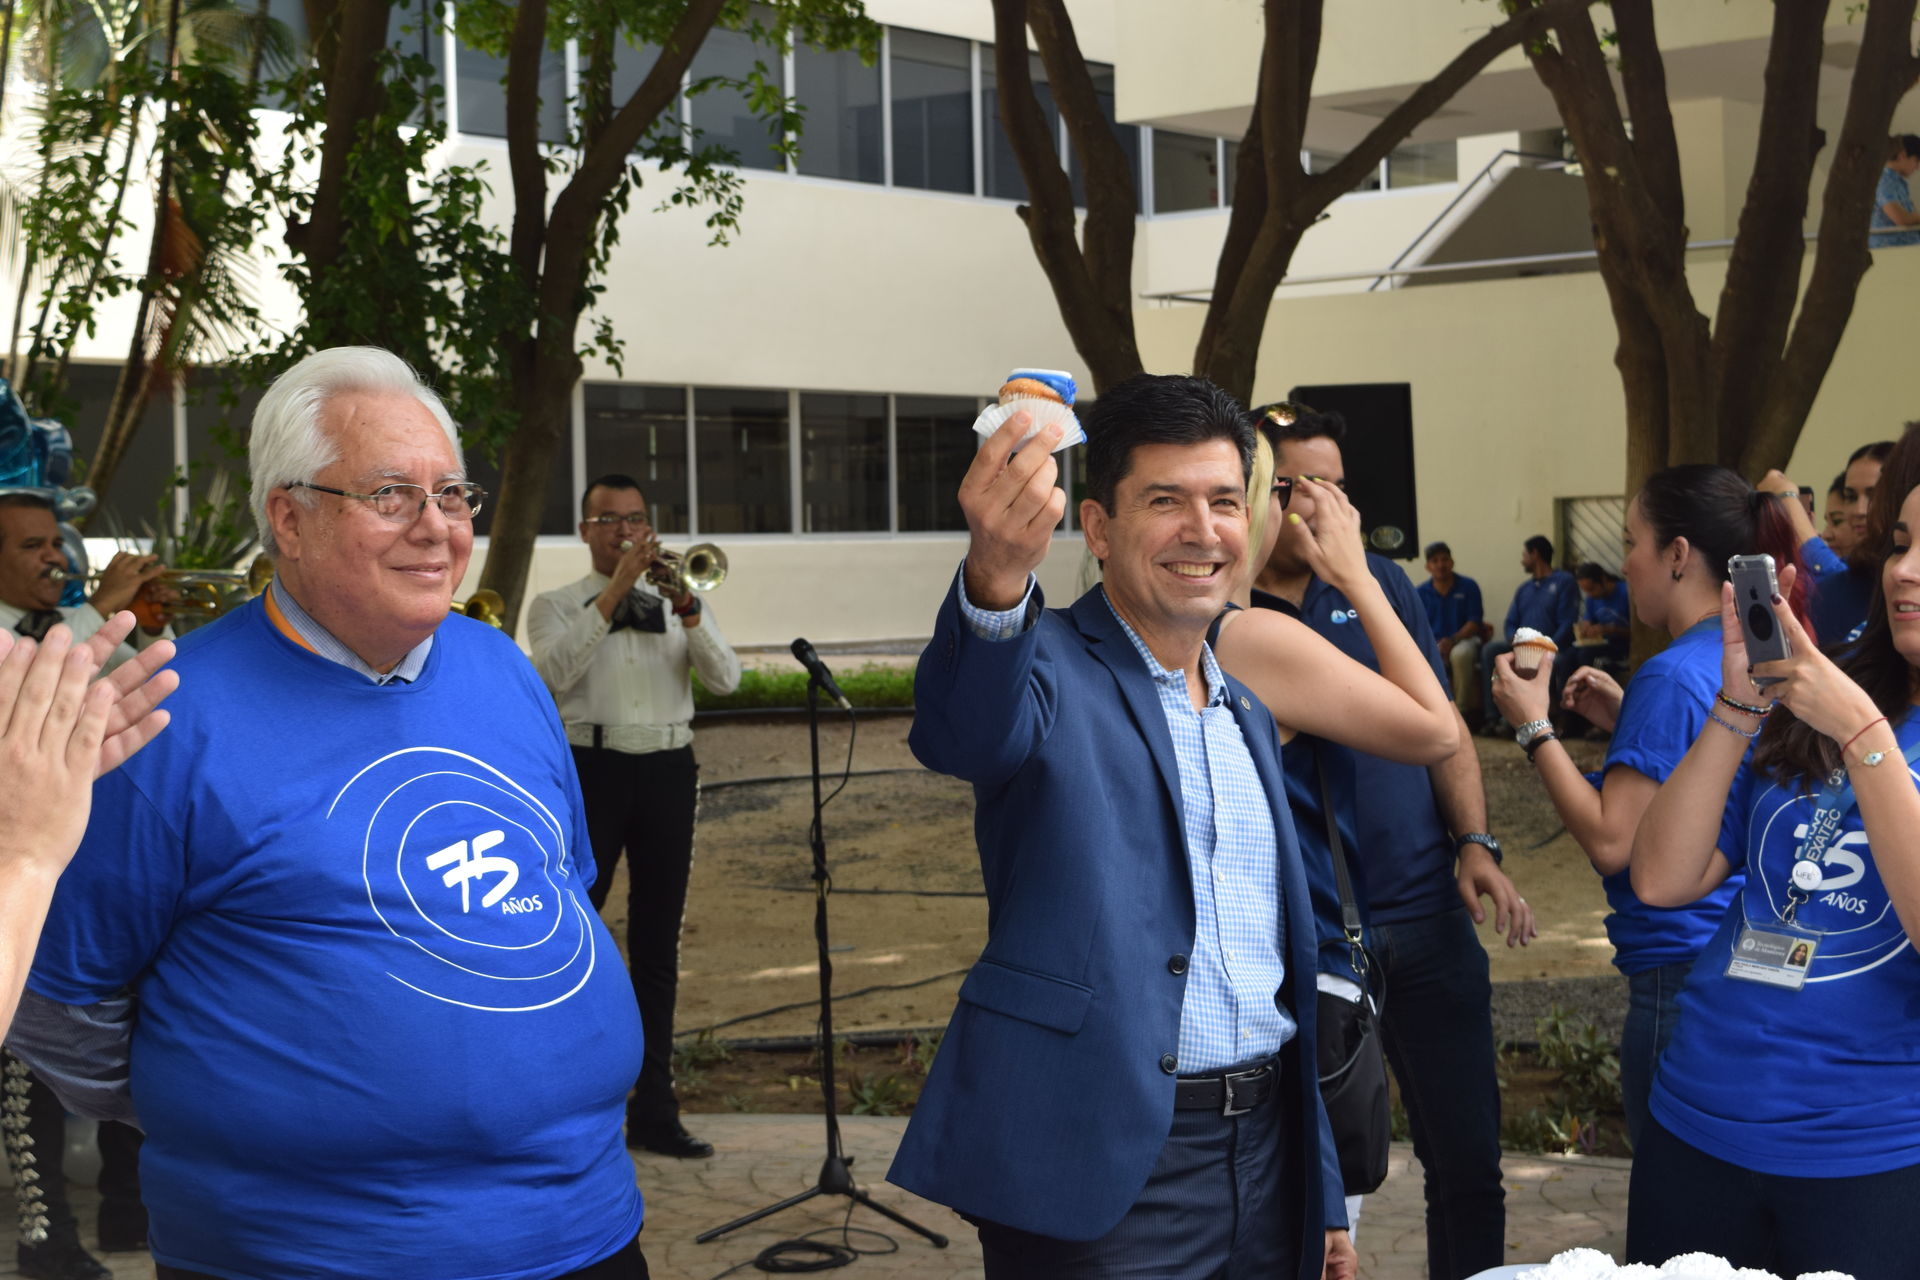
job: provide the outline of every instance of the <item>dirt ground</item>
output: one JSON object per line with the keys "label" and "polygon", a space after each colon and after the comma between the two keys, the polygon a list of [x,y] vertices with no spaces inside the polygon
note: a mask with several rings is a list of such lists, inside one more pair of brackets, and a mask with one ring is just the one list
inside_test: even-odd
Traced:
{"label": "dirt ground", "polygon": [[[941,1028],[951,1012],[961,976],[984,942],[986,914],[972,838],[971,790],[957,781],[919,770],[905,745],[909,716],[872,714],[859,721],[853,769],[905,771],[853,778],[827,808],[824,827],[833,892],[828,899],[837,1033]],[[705,1028],[727,1040],[804,1037],[815,1033],[818,974],[813,929],[807,732],[804,717],[775,721],[726,721],[700,726],[695,743],[704,785],[683,944],[678,1030],[683,1035]],[[1530,766],[1510,739],[1475,739],[1488,790],[1491,825],[1506,849],[1506,866],[1535,912],[1540,936],[1526,948],[1509,948],[1484,925],[1495,982],[1612,975],[1603,922],[1607,909],[1597,875],[1560,826]],[[835,774],[848,759],[844,724],[823,731],[822,759]],[[617,939],[624,933],[626,890],[622,865],[605,911]],[[1598,767],[1602,745],[1576,742],[1572,747],[1584,768]]]}

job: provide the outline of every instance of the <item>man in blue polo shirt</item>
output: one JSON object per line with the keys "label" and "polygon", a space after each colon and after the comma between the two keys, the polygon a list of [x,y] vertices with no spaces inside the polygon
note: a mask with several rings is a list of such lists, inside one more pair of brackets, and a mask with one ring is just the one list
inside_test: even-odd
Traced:
{"label": "man in blue polo shirt", "polygon": [[1436,541],[1425,548],[1425,563],[1430,580],[1416,588],[1419,601],[1424,608],[1441,657],[1451,670],[1454,701],[1463,716],[1470,716],[1476,708],[1472,703],[1480,688],[1476,671],[1477,658],[1487,634],[1481,590],[1475,580],[1456,574],[1450,548],[1445,542]]}
{"label": "man in blue polo shirt", "polygon": [[1490,684],[1496,657],[1511,650],[1514,635],[1520,628],[1531,628],[1553,639],[1560,652],[1553,674],[1555,700],[1566,673],[1562,660],[1570,662],[1575,625],[1580,613],[1582,598],[1572,574],[1552,567],[1553,545],[1544,535],[1535,535],[1524,542],[1521,566],[1529,577],[1518,586],[1506,616],[1503,637],[1486,647],[1482,655],[1482,704],[1489,712],[1482,731],[1494,734],[1509,732],[1493,707]]}
{"label": "man in blue polo shirt", "polygon": [[[1372,952],[1389,993],[1383,1016],[1383,1041],[1406,1107],[1415,1149],[1424,1170],[1430,1280],[1459,1280],[1503,1264],[1506,1254],[1499,1140],[1499,1088],[1495,1070],[1488,958],[1474,927],[1489,915],[1480,899],[1491,899],[1495,927],[1513,945],[1533,937],[1532,913],[1499,865],[1501,852],[1489,830],[1479,761],[1461,722],[1461,748],[1448,760],[1426,768],[1389,762],[1302,733],[1281,753],[1298,830],[1325,830],[1313,769],[1319,760],[1343,823],[1352,822],[1351,869]],[[1380,669],[1350,600],[1313,574],[1301,549],[1306,526],[1287,522],[1256,584],[1251,603],[1294,615],[1353,659]],[[1261,427],[1274,445],[1276,475],[1311,476],[1345,487],[1339,415],[1302,413],[1284,426],[1262,413]],[[1368,564],[1397,614],[1444,680],[1428,620],[1405,573],[1393,562],[1369,553]],[[1310,502],[1296,488],[1293,515],[1311,515]]]}

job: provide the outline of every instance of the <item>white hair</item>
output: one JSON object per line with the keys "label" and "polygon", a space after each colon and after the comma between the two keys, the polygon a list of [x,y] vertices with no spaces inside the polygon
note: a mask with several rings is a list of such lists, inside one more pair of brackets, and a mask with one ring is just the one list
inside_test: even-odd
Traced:
{"label": "white hair", "polygon": [[[296,482],[309,482],[339,457],[339,447],[320,423],[322,407],[335,395],[350,391],[387,392],[411,395],[429,410],[448,438],[457,459],[462,455],[458,431],[440,398],[400,356],[370,345],[329,348],[309,355],[281,374],[266,391],[254,412],[249,445],[252,512],[264,552],[276,556],[278,550],[266,511],[270,493]],[[315,503],[311,490],[297,489],[291,495],[307,507]]]}

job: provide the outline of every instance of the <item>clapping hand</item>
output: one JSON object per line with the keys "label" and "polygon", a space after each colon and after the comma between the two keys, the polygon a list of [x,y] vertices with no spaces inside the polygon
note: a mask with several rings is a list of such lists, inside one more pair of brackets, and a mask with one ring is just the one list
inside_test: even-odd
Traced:
{"label": "clapping hand", "polygon": [[1013,414],[979,449],[960,486],[959,500],[971,534],[965,565],[966,598],[981,609],[1010,610],[1024,597],[1029,576],[1043,560],[1065,509],[1066,495],[1057,485],[1058,466],[1051,451],[1061,438],[1062,426],[1051,423],[1016,453],[1015,448],[1030,429],[1029,416],[1024,411]]}

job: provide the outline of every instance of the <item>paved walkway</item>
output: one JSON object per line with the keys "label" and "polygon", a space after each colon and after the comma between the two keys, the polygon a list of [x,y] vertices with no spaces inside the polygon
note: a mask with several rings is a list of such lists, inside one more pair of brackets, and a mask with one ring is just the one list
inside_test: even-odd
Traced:
{"label": "paved walkway", "polygon": [[[710,1280],[738,1264],[741,1279],[759,1274],[750,1261],[773,1242],[819,1231],[818,1239],[836,1239],[850,1202],[841,1197],[815,1199],[707,1244],[694,1244],[696,1234],[809,1187],[817,1177],[824,1138],[819,1117],[723,1114],[687,1117],[690,1130],[716,1143],[717,1155],[708,1161],[680,1161],[638,1154],[638,1179],[650,1205],[643,1244],[655,1280]],[[1508,1262],[1544,1261],[1557,1251],[1584,1245],[1621,1256],[1629,1163],[1614,1159],[1509,1155],[1504,1165],[1508,1190]],[[883,1181],[885,1168],[905,1123],[903,1118],[848,1117],[841,1125],[856,1180],[877,1200],[951,1239],[943,1250],[863,1208],[853,1211],[853,1226],[883,1229],[899,1243],[896,1253],[861,1258],[841,1273],[853,1280],[978,1280],[983,1275],[972,1230],[949,1210],[917,1199]],[[1387,1185],[1367,1202],[1357,1240],[1364,1280],[1420,1280],[1426,1270],[1421,1180],[1409,1146],[1398,1144]],[[151,1266],[145,1254],[115,1254],[106,1259],[119,1280],[150,1280]],[[0,1196],[0,1276],[12,1276],[16,1230]],[[74,1187],[74,1201],[89,1237],[97,1198],[91,1188]],[[873,1237],[853,1236],[859,1248],[885,1247]]]}

